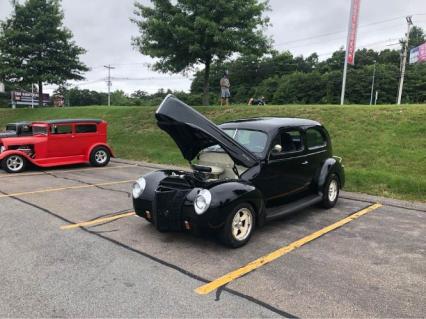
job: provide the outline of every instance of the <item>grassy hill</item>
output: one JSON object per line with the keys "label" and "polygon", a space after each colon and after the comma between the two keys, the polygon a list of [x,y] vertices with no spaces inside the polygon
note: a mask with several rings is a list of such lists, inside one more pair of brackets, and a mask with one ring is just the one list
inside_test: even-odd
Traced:
{"label": "grassy hill", "polygon": [[[403,199],[426,201],[426,105],[399,106],[302,106],[293,105],[260,107],[234,106],[229,108],[211,107],[198,107],[197,109],[215,122],[219,123],[232,119],[260,116],[278,116],[310,118],[322,122],[329,131],[333,142],[334,154],[343,157],[347,176],[347,190]],[[0,109],[0,124],[2,128],[7,122],[21,120],[37,120],[57,118],[102,118],[110,123],[109,140],[118,157],[137,160],[180,165],[185,164],[178,149],[170,138],[157,128],[154,116],[155,108],[145,107],[113,107],[96,106],[88,107],[57,109],[21,110]]]}

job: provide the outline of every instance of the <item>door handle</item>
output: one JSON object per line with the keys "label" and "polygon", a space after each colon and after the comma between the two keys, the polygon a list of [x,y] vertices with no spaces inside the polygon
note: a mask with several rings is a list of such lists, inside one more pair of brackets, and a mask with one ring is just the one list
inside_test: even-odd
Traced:
{"label": "door handle", "polygon": [[305,165],[309,164],[309,162],[307,161],[305,161],[300,164]]}

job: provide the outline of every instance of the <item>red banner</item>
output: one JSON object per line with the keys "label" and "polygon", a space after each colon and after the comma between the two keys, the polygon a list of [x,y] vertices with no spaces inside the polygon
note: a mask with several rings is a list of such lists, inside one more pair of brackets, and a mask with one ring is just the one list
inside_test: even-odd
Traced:
{"label": "red banner", "polygon": [[349,29],[348,33],[347,50],[347,63],[354,65],[356,46],[357,33],[358,25],[360,7],[360,4],[361,0],[352,0],[352,4],[350,18]]}

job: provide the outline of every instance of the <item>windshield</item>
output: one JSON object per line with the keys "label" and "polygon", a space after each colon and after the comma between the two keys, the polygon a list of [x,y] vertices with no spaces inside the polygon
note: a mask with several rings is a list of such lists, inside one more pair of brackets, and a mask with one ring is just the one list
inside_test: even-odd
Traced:
{"label": "windshield", "polygon": [[16,132],[16,125],[10,124],[9,123],[6,127],[6,131],[11,131]]}
{"label": "windshield", "polygon": [[47,135],[47,127],[43,126],[33,126],[33,134],[36,135]]}
{"label": "windshield", "polygon": [[268,137],[266,133],[260,131],[243,129],[224,129],[225,133],[227,134],[250,151],[254,153],[262,153],[265,149]]}

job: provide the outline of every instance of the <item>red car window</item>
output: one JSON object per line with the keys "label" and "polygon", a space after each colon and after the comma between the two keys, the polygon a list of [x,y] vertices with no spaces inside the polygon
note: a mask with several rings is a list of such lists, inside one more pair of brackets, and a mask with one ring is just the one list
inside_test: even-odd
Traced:
{"label": "red car window", "polygon": [[53,135],[60,134],[71,134],[72,132],[72,125],[52,125],[51,128],[51,134],[55,134]]}
{"label": "red car window", "polygon": [[97,132],[97,128],[96,124],[79,124],[77,125],[76,126],[76,133],[95,133]]}

